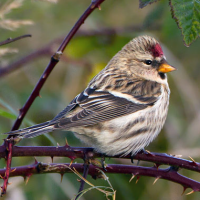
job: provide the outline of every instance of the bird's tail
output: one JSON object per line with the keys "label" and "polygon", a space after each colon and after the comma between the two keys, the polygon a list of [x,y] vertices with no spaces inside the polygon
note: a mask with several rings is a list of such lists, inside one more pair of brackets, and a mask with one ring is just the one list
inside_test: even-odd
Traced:
{"label": "bird's tail", "polygon": [[54,125],[50,124],[48,120],[47,122],[46,122],[39,124],[26,128],[18,130],[12,131],[5,133],[3,134],[6,134],[16,136],[20,138],[32,138],[45,133],[50,132],[53,130],[54,130]]}

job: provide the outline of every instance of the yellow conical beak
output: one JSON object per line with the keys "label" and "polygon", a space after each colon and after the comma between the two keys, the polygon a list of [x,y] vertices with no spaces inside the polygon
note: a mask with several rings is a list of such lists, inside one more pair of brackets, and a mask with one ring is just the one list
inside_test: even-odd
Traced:
{"label": "yellow conical beak", "polygon": [[178,70],[176,68],[172,66],[167,63],[164,63],[160,65],[158,69],[158,72],[166,73],[169,72],[176,70]]}

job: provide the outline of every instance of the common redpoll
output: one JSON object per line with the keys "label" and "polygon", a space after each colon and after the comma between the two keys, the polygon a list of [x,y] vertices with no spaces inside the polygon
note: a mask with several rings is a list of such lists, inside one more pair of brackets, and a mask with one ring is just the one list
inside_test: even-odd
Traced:
{"label": "common redpoll", "polygon": [[111,156],[121,154],[119,155],[135,154],[146,146],[158,135],[164,124],[167,116],[170,90],[168,85],[166,73],[176,69],[168,64],[160,45],[154,38],[147,36],[141,36],[132,40],[126,45],[115,55],[104,69],[92,79],[85,90],[74,98],[70,104],[52,120],[27,128],[10,132],[6,134],[17,135],[18,138],[31,138],[55,130],[69,130],[74,132],[75,136],[88,145],[93,147],[99,152]]}

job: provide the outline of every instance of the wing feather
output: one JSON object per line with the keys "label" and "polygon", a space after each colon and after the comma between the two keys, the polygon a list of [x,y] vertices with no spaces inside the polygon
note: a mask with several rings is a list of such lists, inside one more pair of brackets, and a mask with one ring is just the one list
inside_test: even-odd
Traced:
{"label": "wing feather", "polygon": [[[49,123],[51,124],[55,124],[55,128],[69,128],[79,126],[88,126],[96,124],[107,120],[111,120],[118,117],[139,111],[153,105],[159,98],[147,99],[140,99],[142,103],[135,103],[125,98],[116,96],[108,91],[104,92],[92,89],[87,88],[87,89],[77,96],[68,107],[64,110]],[[70,113],[70,116],[67,114]],[[75,113],[73,116],[73,112]]]}

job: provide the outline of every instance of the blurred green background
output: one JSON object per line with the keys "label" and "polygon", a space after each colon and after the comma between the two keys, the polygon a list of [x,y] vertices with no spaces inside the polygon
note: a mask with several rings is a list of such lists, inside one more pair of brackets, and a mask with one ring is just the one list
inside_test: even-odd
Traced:
{"label": "blurred green background", "polygon": [[[169,63],[179,69],[168,75],[169,83],[171,90],[171,97],[168,118],[163,130],[154,142],[149,145],[148,150],[156,152],[164,152],[172,154],[181,155],[186,159],[190,156],[199,162],[200,148],[200,86],[200,68],[199,64],[200,40],[195,41],[189,48],[185,47],[182,38],[181,33],[171,15],[167,0],[158,2],[139,10],[139,0],[130,0],[118,1],[110,0],[103,3],[100,11],[96,9],[86,21],[75,38],[71,41],[59,63],[53,71],[42,89],[40,94],[42,98],[37,98],[28,113],[21,127],[25,127],[51,119],[59,112],[79,93],[85,88],[89,80],[104,67],[109,60],[129,41],[136,36],[145,34],[153,36],[161,42],[166,56]],[[33,36],[1,47],[0,52],[10,47],[9,53],[18,49],[18,53],[0,54],[0,133],[7,132],[11,129],[18,111],[24,104],[48,63],[51,56],[56,50],[65,36],[90,3],[90,0],[60,0],[56,3],[51,3],[47,1],[38,1],[2,0],[0,4],[0,41],[28,33]],[[12,183],[8,188],[7,195],[1,199],[29,200],[41,199],[43,200],[72,199],[77,192],[80,185],[75,174],[65,174],[60,184],[60,174],[49,174],[45,175],[33,175],[26,186],[22,177],[9,178]],[[200,193],[195,193],[188,196],[182,194],[183,189],[181,185],[164,180],[160,180],[153,186],[154,178],[142,177],[136,185],[134,180],[129,184],[130,175],[107,174],[111,183],[116,191],[116,199],[137,200],[155,199],[164,200],[175,200],[179,199],[188,200],[195,200],[200,198]],[[65,144],[64,140],[66,136],[71,146],[84,146],[69,132],[56,133],[49,133],[50,140],[44,136],[21,141],[19,145],[48,145]],[[1,72],[15,62],[44,47],[48,47],[17,69],[1,76]],[[94,199],[99,200],[107,198],[103,194],[95,190],[91,190],[80,199]],[[35,158],[13,158],[12,166],[19,166],[33,163]],[[200,174],[181,169],[182,174],[194,179],[200,181]],[[109,186],[105,180],[94,180],[90,177],[87,179],[97,186]],[[117,159],[109,159],[105,163],[122,163],[131,164],[129,160]],[[53,162],[70,162],[69,158],[55,158]],[[52,159],[40,157],[39,161],[49,163]],[[0,168],[5,167],[5,160],[1,159]],[[145,166],[152,166],[152,164],[141,162]],[[19,28],[14,28],[18,21]],[[5,138],[4,134],[0,135],[1,139]],[[14,9],[9,4],[19,8]],[[189,188],[186,192],[190,192]]]}

